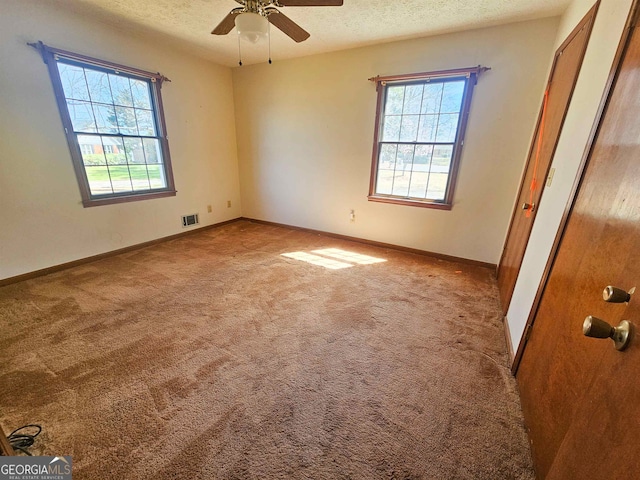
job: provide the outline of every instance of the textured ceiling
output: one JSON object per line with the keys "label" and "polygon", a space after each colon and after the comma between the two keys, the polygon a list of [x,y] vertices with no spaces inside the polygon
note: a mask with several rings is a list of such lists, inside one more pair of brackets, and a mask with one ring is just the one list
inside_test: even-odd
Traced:
{"label": "textured ceiling", "polygon": [[[283,7],[281,11],[298,23],[311,34],[310,39],[298,45],[275,28],[271,32],[271,49],[273,61],[379,43],[558,15],[564,11],[572,0],[344,0],[343,7]],[[142,35],[150,36],[188,48],[196,54],[226,66],[236,66],[238,61],[238,42],[233,30],[228,36],[214,36],[209,33],[231,9],[240,6],[233,0],[47,0],[58,8],[73,11]],[[243,64],[266,62],[268,55],[266,42],[255,45],[242,42]]]}

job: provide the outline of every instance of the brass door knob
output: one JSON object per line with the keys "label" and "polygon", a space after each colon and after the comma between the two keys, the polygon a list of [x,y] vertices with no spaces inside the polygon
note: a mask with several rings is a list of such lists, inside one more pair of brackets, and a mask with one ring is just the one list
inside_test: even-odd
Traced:
{"label": "brass door knob", "polygon": [[613,327],[605,321],[596,317],[591,316],[587,316],[584,321],[583,326],[583,334],[586,336],[596,338],[611,338],[614,342],[616,350],[623,350],[627,347],[631,337],[631,325],[629,321],[623,320],[617,327]]}
{"label": "brass door knob", "polygon": [[605,302],[612,303],[622,303],[629,302],[631,296],[630,292],[626,292],[625,290],[612,286],[607,286],[603,292],[603,298]]}

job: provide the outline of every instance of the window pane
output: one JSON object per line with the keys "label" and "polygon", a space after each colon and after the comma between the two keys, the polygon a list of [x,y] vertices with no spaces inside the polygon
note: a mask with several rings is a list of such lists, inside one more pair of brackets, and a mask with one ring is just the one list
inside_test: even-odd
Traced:
{"label": "window pane", "polygon": [[453,146],[449,145],[443,146],[444,145],[434,146],[433,152],[433,156],[431,166],[431,172],[442,173],[448,174],[450,170],[450,165],[453,153]]}
{"label": "window pane", "polygon": [[113,193],[107,166],[85,166],[90,189],[92,195],[101,195]]}
{"label": "window pane", "polygon": [[398,150],[393,188],[392,194],[400,196],[408,196],[412,165],[415,146],[413,145],[398,145]]}
{"label": "window pane", "polygon": [[93,104],[93,110],[97,124],[99,134],[100,133],[118,133],[117,121],[115,113],[114,107],[100,104]]}
{"label": "window pane", "polygon": [[434,145],[416,145],[413,164],[414,164],[414,172],[417,166],[419,170],[428,171],[430,167],[431,162],[434,149]]}
{"label": "window pane", "polygon": [[155,165],[147,165],[148,173],[150,181],[151,187],[152,189],[161,188],[167,188],[166,177],[164,171],[164,165],[160,164]]}
{"label": "window pane", "polygon": [[392,86],[387,88],[387,95],[385,108],[384,115],[399,115],[403,113],[404,96],[405,86]]}
{"label": "window pane", "polygon": [[379,159],[379,168],[393,170],[395,169],[395,165],[397,152],[397,144],[383,144],[381,147]]}
{"label": "window pane", "polygon": [[436,142],[455,142],[457,130],[459,114],[443,114],[439,116],[439,120],[436,138]]}
{"label": "window pane", "polygon": [[74,131],[79,132],[97,132],[94,118],[90,103],[81,101],[67,100],[67,108],[70,116]]}
{"label": "window pane", "polygon": [[420,117],[419,115],[403,115],[402,120],[400,135],[400,141],[405,142],[415,142],[417,138],[418,132],[418,128]]}
{"label": "window pane", "polygon": [[133,103],[130,86],[128,78],[112,74],[108,75],[114,102],[115,105],[133,107]]}
{"label": "window pane", "polygon": [[427,191],[427,198],[434,200],[444,200],[448,178],[448,174],[435,173],[431,173],[429,177],[429,183]]}
{"label": "window pane", "polygon": [[129,164],[146,164],[144,150],[142,144],[142,139],[138,138],[125,138],[124,143],[128,161]]}
{"label": "window pane", "polygon": [[417,145],[415,151],[412,170],[412,175],[409,196],[425,199],[434,145]]}
{"label": "window pane", "polygon": [[423,94],[424,85],[411,85],[406,87],[404,103],[403,114],[420,114]]}
{"label": "window pane", "polygon": [[424,165],[414,165],[412,173],[409,194],[410,197],[419,198],[425,198],[429,176],[429,172],[424,170]]}
{"label": "window pane", "polygon": [[443,84],[441,83],[437,83],[433,84],[428,83],[424,85],[424,90],[421,114],[434,114],[439,113],[442,96]]}
{"label": "window pane", "polygon": [[447,82],[444,86],[441,109],[441,113],[459,113],[462,106],[462,100],[466,83],[463,79],[459,81]]}
{"label": "window pane", "polygon": [[110,87],[106,73],[89,69],[85,69],[85,73],[89,90],[90,97],[92,102],[95,102],[109,104],[113,104],[113,101]]}
{"label": "window pane", "polygon": [[437,125],[438,115],[420,115],[420,121],[417,139],[418,142],[435,142],[437,130]]}
{"label": "window pane", "polygon": [[131,165],[129,168],[134,191],[135,190],[150,190],[150,184],[147,172],[147,165]]}
{"label": "window pane", "polygon": [[445,196],[450,169],[450,165],[453,152],[453,146],[435,146],[434,149],[427,193],[427,198],[435,200],[444,200]]}
{"label": "window pane", "polygon": [[128,165],[113,165],[108,167],[112,185],[114,193],[129,192],[133,190]]}
{"label": "window pane", "polygon": [[378,166],[378,172],[375,192],[381,194],[391,194],[393,185],[394,173],[396,166],[396,159],[398,147],[396,144],[384,144],[381,146]]}
{"label": "window pane", "polygon": [[135,114],[140,135],[152,136],[156,135],[155,127],[153,119],[152,111],[147,110],[135,109]]}
{"label": "window pane", "polygon": [[65,96],[68,99],[83,100],[87,101],[90,100],[85,79],[83,68],[70,65],[58,62],[58,67]]}
{"label": "window pane", "polygon": [[107,163],[110,165],[127,165],[127,160],[126,151],[124,145],[123,139],[119,137],[102,137],[102,141],[105,149],[105,155],[107,159]]}
{"label": "window pane", "polygon": [[411,177],[410,167],[405,171],[396,171],[394,175],[394,179],[393,186],[392,195],[403,197],[408,197],[410,177]]}
{"label": "window pane", "polygon": [[77,135],[78,142],[82,156],[84,165],[106,165],[105,155],[104,157],[100,136],[94,135]]}
{"label": "window pane", "polygon": [[139,80],[130,79],[131,90],[133,97],[133,103],[135,107],[140,108],[147,109],[151,110],[151,101],[150,96],[149,87],[148,83],[143,81]]}
{"label": "window pane", "polygon": [[384,119],[382,141],[398,141],[399,139],[401,122],[402,116],[385,116]]}
{"label": "window pane", "polygon": [[376,188],[375,192],[379,194],[383,194],[390,195],[392,192],[393,183],[394,175],[394,171],[386,169],[379,169],[377,179]]}
{"label": "window pane", "polygon": [[115,109],[119,129],[119,133],[126,135],[138,135],[138,132],[136,119],[135,110],[132,108],[116,106]]}
{"label": "window pane", "polygon": [[414,153],[415,147],[414,145],[398,145],[398,150],[396,164],[396,171],[401,170],[406,170],[410,169],[413,162]]}
{"label": "window pane", "polygon": [[153,164],[162,163],[162,156],[160,142],[158,139],[144,138],[143,141],[144,152],[147,165],[148,164]]}

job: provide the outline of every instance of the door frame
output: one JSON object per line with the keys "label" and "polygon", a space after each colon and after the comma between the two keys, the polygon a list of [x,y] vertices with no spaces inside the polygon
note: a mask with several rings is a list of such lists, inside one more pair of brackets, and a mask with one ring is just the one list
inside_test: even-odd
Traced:
{"label": "door frame", "polygon": [[558,253],[560,244],[564,236],[567,224],[574,207],[577,194],[583,182],[585,171],[592,154],[596,139],[601,127],[603,117],[610,100],[614,84],[618,77],[621,65],[634,29],[640,20],[640,0],[633,0],[617,49],[593,123],[566,205],[551,249],[530,311],[526,322],[524,332],[520,341],[511,366],[512,375],[516,375],[530,336],[531,330],[538,312],[542,297],[545,290]]}
{"label": "door frame", "polygon": [[[551,153],[551,160],[545,172],[541,172],[540,178],[544,179],[541,183],[542,187],[540,191],[539,204],[544,193],[544,187],[562,132],[566,118],[580,73],[585,55],[589,44],[591,34],[601,0],[596,0],[594,4],[562,43],[555,51],[553,61],[544,90],[549,92],[558,61],[565,49],[582,30],[589,23],[589,29],[585,46],[580,58],[578,70],[569,94],[569,100],[563,113],[557,137],[555,138]],[[503,246],[501,256],[496,268],[496,275],[498,275],[507,250],[507,246],[515,223],[516,215],[521,214],[519,199],[525,187],[527,173],[533,161],[533,153],[537,143],[544,112],[544,98],[540,108],[527,157],[527,161],[523,170],[509,225]],[[510,304],[526,250],[537,215],[538,208],[531,210],[531,226],[525,238],[525,247],[518,261],[517,273],[506,304],[501,306],[505,316]]]}

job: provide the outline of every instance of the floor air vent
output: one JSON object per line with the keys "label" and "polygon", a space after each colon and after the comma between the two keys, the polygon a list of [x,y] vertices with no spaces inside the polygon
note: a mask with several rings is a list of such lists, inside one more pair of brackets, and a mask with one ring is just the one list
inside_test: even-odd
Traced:
{"label": "floor air vent", "polygon": [[198,214],[193,214],[189,215],[186,215],[182,216],[182,225],[183,227],[187,227],[193,225],[199,224],[199,221]]}

